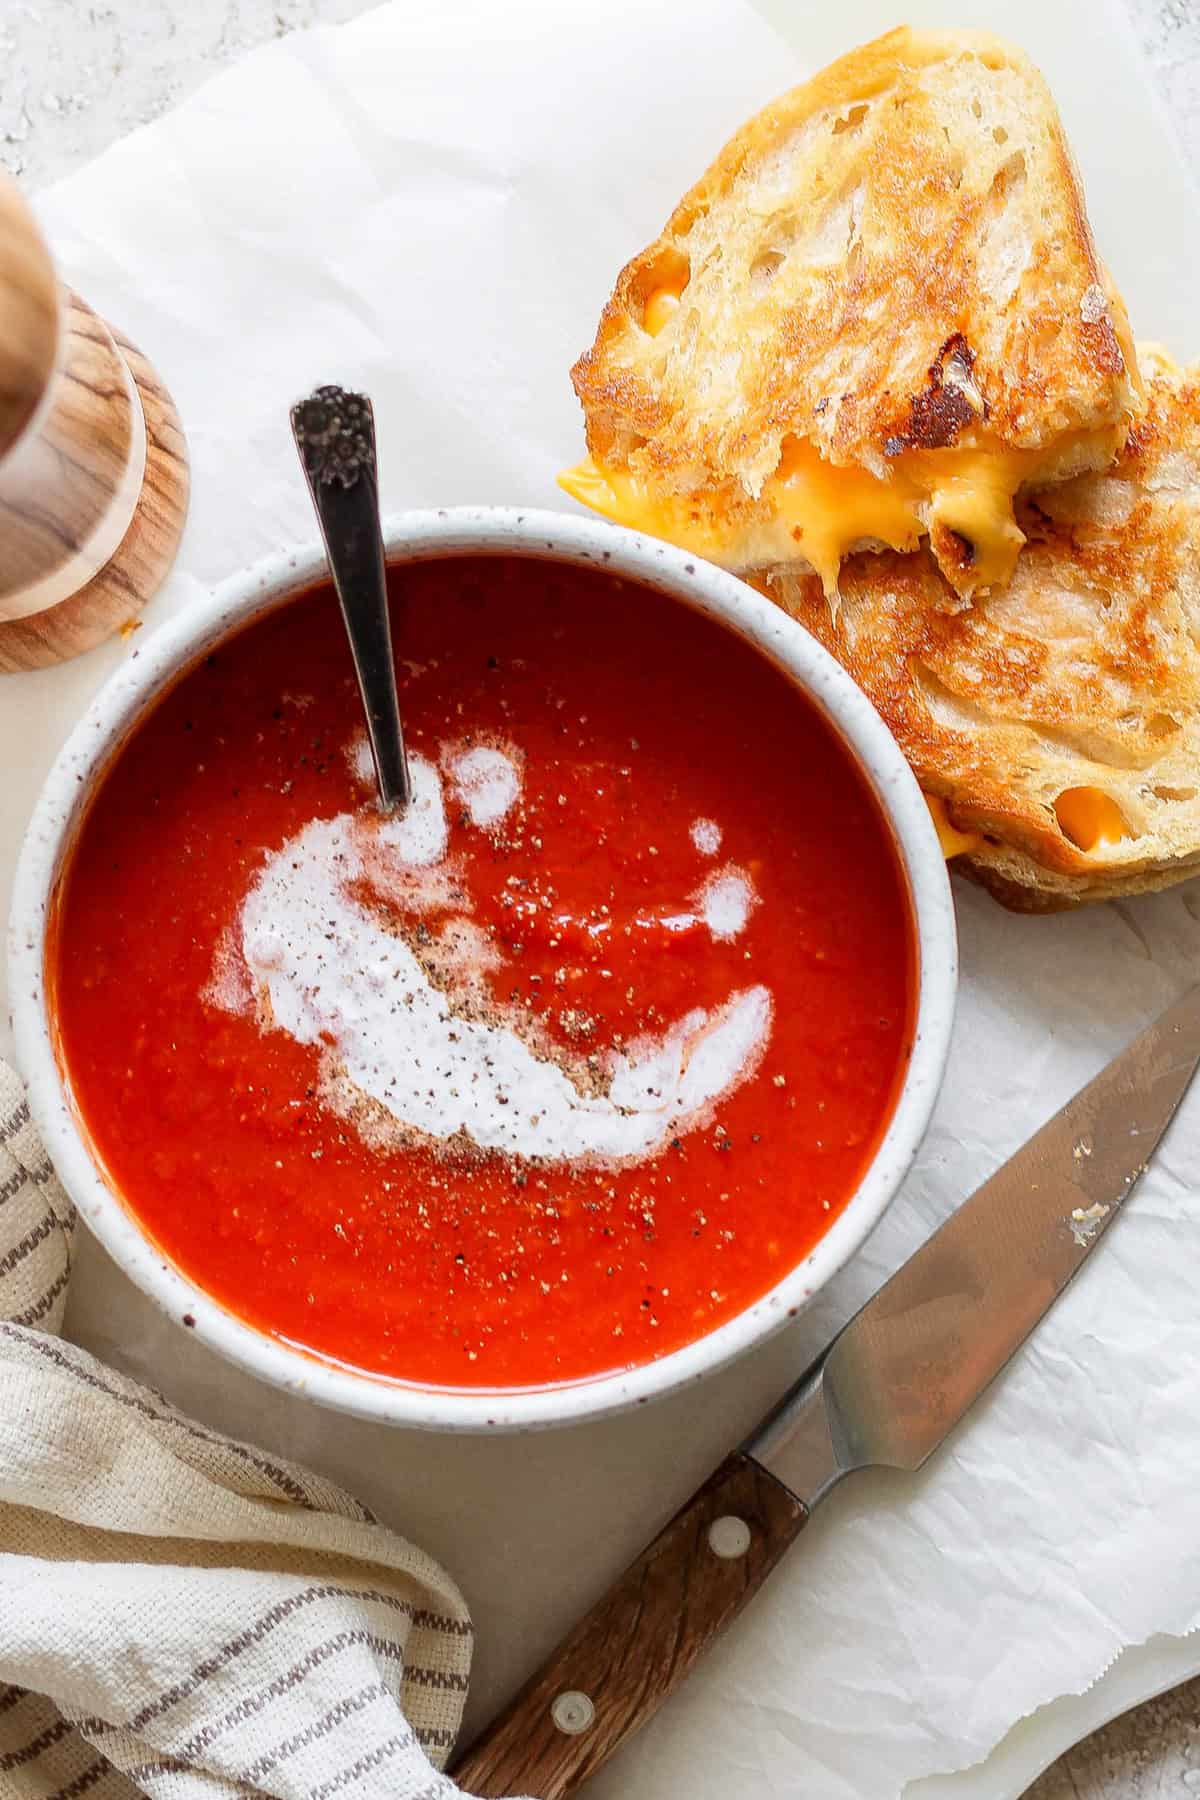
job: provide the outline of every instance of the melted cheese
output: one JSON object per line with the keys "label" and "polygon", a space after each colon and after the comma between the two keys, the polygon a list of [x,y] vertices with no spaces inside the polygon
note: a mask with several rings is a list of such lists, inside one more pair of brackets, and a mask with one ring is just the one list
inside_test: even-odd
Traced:
{"label": "melted cheese", "polygon": [[903,551],[917,547],[922,527],[914,497],[902,482],[883,482],[862,469],[840,468],[826,462],[812,446],[794,442],[787,449],[777,474],[765,485],[762,505],[748,521],[730,521],[708,495],[682,496],[656,493],[650,484],[625,471],[608,470],[589,457],[557,477],[560,487],[574,498],[616,522],[726,566],[741,568],[796,561],[798,550],[821,577],[827,595],[836,596],[839,564],[857,543],[878,541]]}
{"label": "melted cheese", "polygon": [[1013,516],[1013,498],[1022,484],[1033,477],[1040,459],[1033,453],[965,451],[919,453],[911,459],[927,477],[929,496],[927,519],[930,530],[940,527],[954,532],[972,547],[968,578],[960,585],[971,592],[986,590],[1009,580],[1025,538]]}
{"label": "melted cheese", "polygon": [[[605,468],[590,457],[559,476],[559,485],[570,495],[617,522],[735,569],[797,560],[797,551],[819,574],[830,600],[836,598],[839,564],[857,546],[880,543],[905,552],[915,548],[924,532],[939,526],[958,534],[970,547],[970,562],[957,584],[971,595],[1006,582],[1025,539],[1013,516],[1013,500],[1020,487],[1033,483],[1071,446],[1098,444],[1105,462],[1118,452],[1120,428],[1063,440],[1051,453],[981,445],[930,451],[908,450],[890,461],[886,478],[864,469],[831,464],[809,441],[788,438],[780,462],[756,504],[747,498],[741,517],[733,515],[723,495],[700,492],[689,496],[663,494],[637,475]],[[647,302],[647,314],[669,292],[662,289]]]}
{"label": "melted cheese", "polygon": [[778,469],[766,486],[766,500],[800,550],[820,576],[827,594],[835,594],[840,563],[853,545],[863,540],[877,540],[900,552],[917,548],[922,531],[915,493],[901,473],[892,481],[882,481],[863,468],[835,466],[822,457],[813,444],[794,438],[787,443]]}
{"label": "melted cheese", "polygon": [[642,324],[644,330],[651,336],[657,336],[679,307],[681,289],[665,286],[657,289],[648,296],[643,309]]}
{"label": "melted cheese", "polygon": [[1115,801],[1101,789],[1086,786],[1066,790],[1054,801],[1054,810],[1063,834],[1082,851],[1089,852],[1101,846],[1119,843],[1128,835],[1127,825]]}
{"label": "melted cheese", "polygon": [[940,797],[924,793],[924,797],[932,819],[943,855],[947,861],[958,855],[967,853],[979,847],[983,840],[979,832],[965,832],[958,829],[951,821],[945,801]]}
{"label": "melted cheese", "polygon": [[606,470],[589,457],[557,476],[558,484],[569,496],[627,528],[664,540],[719,564],[728,560],[729,535],[711,509],[684,496],[654,495],[646,483],[624,472]]}

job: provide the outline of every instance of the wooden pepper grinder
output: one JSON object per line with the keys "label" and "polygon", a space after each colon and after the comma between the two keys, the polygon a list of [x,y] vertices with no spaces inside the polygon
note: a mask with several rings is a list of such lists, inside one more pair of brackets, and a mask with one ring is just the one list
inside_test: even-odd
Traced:
{"label": "wooden pepper grinder", "polygon": [[164,579],[176,552],[186,513],[189,481],[185,439],[173,403],[146,359],[57,279],[48,251],[15,184],[0,174],[0,672],[42,667],[75,655],[136,622],[137,615]]}

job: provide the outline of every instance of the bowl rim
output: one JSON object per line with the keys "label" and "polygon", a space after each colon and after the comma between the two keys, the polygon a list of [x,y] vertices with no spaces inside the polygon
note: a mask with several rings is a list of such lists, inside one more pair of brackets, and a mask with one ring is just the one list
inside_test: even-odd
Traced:
{"label": "bowl rim", "polygon": [[778,607],[725,570],[667,544],[586,516],[511,507],[457,507],[406,511],[384,518],[384,541],[389,563],[478,554],[516,554],[592,567],[641,583],[724,623],[778,666],[822,712],[865,775],[891,828],[908,885],[916,936],[918,990],[912,1052],[887,1130],[855,1193],[814,1248],[767,1293],[713,1331],[652,1362],[579,1380],[521,1389],[436,1388],[360,1371],[320,1357],[241,1321],[166,1259],[106,1181],[86,1144],[55,1054],[44,984],[45,930],[58,873],[95,778],[125,734],[181,672],[230,632],[286,601],[327,574],[323,552],[317,543],[266,557],[232,577],[156,630],[105,683],[66,741],[42,789],[21,847],[8,932],[10,989],[17,1060],[27,1083],[31,1113],[55,1168],[84,1220],[118,1264],[150,1299],[208,1346],[267,1383],[352,1415],[408,1427],[481,1432],[582,1422],[647,1402],[701,1379],[761,1342],[803,1309],[861,1245],[890,1204],[922,1141],[939,1091],[949,1051],[957,978],[955,915],[944,858],[920,789],[892,735],[860,689],[822,646]]}

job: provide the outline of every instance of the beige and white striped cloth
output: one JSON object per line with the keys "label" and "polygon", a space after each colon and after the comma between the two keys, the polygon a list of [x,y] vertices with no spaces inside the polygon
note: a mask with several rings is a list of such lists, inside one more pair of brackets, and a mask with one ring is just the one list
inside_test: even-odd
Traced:
{"label": "beige and white striped cloth", "polygon": [[455,1739],[467,1686],[472,1631],[461,1595],[435,1562],[376,1522],[366,1509],[331,1483],[210,1431],[58,1337],[70,1271],[74,1214],[36,1136],[19,1080],[0,1062],[0,1800],[119,1800],[278,1796],[282,1800],[441,1800],[460,1791],[439,1771]]}

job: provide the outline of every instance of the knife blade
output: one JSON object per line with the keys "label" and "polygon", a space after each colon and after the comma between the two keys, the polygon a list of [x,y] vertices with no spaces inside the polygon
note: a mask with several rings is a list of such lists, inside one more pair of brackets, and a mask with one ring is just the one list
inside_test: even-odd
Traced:
{"label": "knife blade", "polygon": [[1081,1267],[1123,1206],[1174,1114],[1200,1062],[1200,985],[1165,1011],[983,1184],[871,1298],[740,1448],[723,1463],[564,1641],[452,1771],[470,1794],[486,1797],[520,1794],[555,1800],[574,1792],[662,1704],[721,1630],[742,1610],[819,1504],[843,1477],[868,1466],[920,1469],[1006,1364]]}

